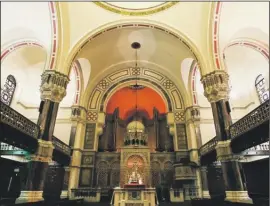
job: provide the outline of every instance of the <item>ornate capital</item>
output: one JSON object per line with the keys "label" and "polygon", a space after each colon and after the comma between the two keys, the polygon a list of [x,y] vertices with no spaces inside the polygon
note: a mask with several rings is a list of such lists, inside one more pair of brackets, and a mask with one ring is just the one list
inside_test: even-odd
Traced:
{"label": "ornate capital", "polygon": [[40,87],[41,97],[42,100],[48,99],[54,102],[61,102],[62,100],[66,95],[66,88],[69,81],[69,80],[68,76],[65,75],[58,72],[54,70],[45,70],[41,77],[42,82]]}
{"label": "ornate capital", "polygon": [[86,115],[87,111],[84,107],[76,105],[73,105],[71,108],[71,121],[75,121],[83,123],[87,122],[86,121]]}
{"label": "ornate capital", "polygon": [[198,106],[194,106],[186,108],[185,113],[186,122],[189,123],[190,121],[195,123],[196,122],[200,121],[200,110]]}
{"label": "ornate capital", "polygon": [[225,100],[229,99],[229,86],[228,82],[229,78],[229,75],[224,71],[223,70],[219,71],[216,70],[216,71],[210,73],[202,77],[201,81],[204,87],[204,94],[210,103],[219,101],[220,100],[225,99]]}

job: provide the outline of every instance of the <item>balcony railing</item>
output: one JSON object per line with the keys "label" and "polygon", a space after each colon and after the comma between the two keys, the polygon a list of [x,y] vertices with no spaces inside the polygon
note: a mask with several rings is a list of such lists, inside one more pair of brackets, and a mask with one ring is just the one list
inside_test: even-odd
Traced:
{"label": "balcony railing", "polygon": [[71,148],[66,144],[54,136],[53,135],[52,143],[53,141],[53,145],[54,145],[56,150],[60,151],[65,154],[69,156],[71,156]]}
{"label": "balcony railing", "polygon": [[1,122],[6,124],[22,132],[23,133],[28,135],[34,138],[38,138],[39,133],[40,129],[38,125],[28,119],[1,101],[0,102],[0,106]]}
{"label": "balcony railing", "polygon": [[232,139],[245,133],[248,131],[249,131],[269,120],[269,101],[266,101],[258,107],[230,126],[230,135]]}
{"label": "balcony railing", "polygon": [[101,189],[97,188],[78,188],[76,189],[71,189],[71,198],[83,198],[85,201],[90,202],[99,202],[100,200],[101,193]]}
{"label": "balcony railing", "polygon": [[215,137],[213,138],[202,146],[201,147],[199,150],[201,156],[206,154],[214,150],[218,142],[218,141],[217,137]]}

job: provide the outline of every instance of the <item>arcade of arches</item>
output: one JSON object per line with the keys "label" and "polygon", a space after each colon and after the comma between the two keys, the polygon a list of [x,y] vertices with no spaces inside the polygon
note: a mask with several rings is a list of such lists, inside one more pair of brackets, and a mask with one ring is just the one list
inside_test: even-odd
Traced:
{"label": "arcade of arches", "polygon": [[265,2],[60,2],[2,2],[1,7],[1,65],[0,186],[0,205],[19,204],[25,202],[48,201],[52,204],[90,204],[100,202],[115,205],[150,205],[179,203],[185,205],[232,205],[236,202],[242,204],[267,205],[269,198],[269,125],[269,3]]}

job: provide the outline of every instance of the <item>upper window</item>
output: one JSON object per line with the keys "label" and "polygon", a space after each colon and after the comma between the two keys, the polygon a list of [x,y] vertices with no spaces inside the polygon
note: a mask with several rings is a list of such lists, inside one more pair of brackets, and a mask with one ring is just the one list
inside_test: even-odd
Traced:
{"label": "upper window", "polygon": [[269,99],[269,95],[268,90],[266,87],[265,83],[265,79],[262,75],[261,73],[260,75],[258,75],[255,81],[255,85],[256,89],[260,102],[261,103],[263,103]]}
{"label": "upper window", "polygon": [[4,88],[1,88],[1,101],[9,106],[10,106],[15,90],[16,86],[16,81],[13,75],[9,75],[7,78],[5,83]]}

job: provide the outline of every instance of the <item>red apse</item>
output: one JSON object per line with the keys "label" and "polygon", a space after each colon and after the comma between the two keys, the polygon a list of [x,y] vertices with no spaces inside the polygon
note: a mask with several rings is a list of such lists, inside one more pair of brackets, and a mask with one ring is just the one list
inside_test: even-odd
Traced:
{"label": "red apse", "polygon": [[148,117],[151,119],[153,118],[153,108],[155,107],[159,112],[160,113],[166,113],[166,106],[163,99],[162,98],[157,92],[150,88],[146,87],[142,89],[137,90],[137,91],[132,89],[128,87],[124,87],[113,94],[108,102],[106,109],[106,113],[112,114],[113,113],[115,109],[119,107],[119,115],[121,119],[126,119],[132,110],[133,112],[136,107],[136,95],[137,97],[137,105],[138,111],[142,111],[147,112]]}

